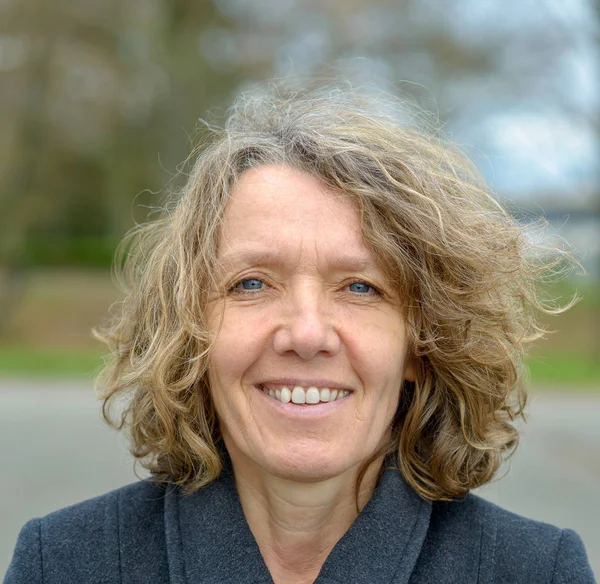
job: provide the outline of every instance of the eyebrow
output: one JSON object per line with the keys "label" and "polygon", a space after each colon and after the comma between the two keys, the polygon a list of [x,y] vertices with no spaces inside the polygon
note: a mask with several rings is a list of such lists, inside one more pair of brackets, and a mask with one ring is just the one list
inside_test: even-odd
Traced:
{"label": "eyebrow", "polygon": [[234,250],[224,255],[220,261],[222,265],[240,264],[247,265],[271,265],[279,261],[279,255],[276,251],[270,250],[264,250],[244,249],[242,250]]}
{"label": "eyebrow", "polygon": [[[256,249],[244,249],[242,250],[234,250],[224,255],[220,262],[221,266],[225,268],[232,266],[267,266],[271,267],[283,264],[285,261],[278,250]],[[376,263],[370,257],[362,255],[355,255],[342,252],[336,256],[335,261],[329,264],[328,267],[342,271],[359,272],[369,269],[377,269]]]}

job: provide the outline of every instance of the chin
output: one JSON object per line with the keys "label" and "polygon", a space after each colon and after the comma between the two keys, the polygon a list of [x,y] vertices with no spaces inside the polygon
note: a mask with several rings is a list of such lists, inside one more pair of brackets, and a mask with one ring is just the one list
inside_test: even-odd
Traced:
{"label": "chin", "polygon": [[322,448],[318,449],[313,445],[298,446],[279,453],[270,460],[268,471],[279,477],[300,482],[313,482],[330,479],[343,474],[353,467],[358,467],[362,461],[353,459],[347,453],[341,454],[334,451],[326,451]]}

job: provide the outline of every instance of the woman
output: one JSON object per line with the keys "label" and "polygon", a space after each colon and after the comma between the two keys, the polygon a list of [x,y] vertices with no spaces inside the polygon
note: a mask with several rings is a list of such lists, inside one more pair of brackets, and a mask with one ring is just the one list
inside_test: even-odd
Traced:
{"label": "woman", "polygon": [[487,194],[463,158],[439,139],[397,121],[392,109],[350,90],[293,91],[276,86],[265,94],[242,96],[232,109],[223,131],[215,131],[198,156],[185,189],[160,219],[139,228],[123,246],[127,294],[115,322],[99,333],[114,355],[102,378],[105,417],[115,419],[110,405],[127,395],[127,408],[115,424],[130,429],[133,454],[151,470],[152,478],[28,523],[22,530],[6,582],[283,583],[594,582],[582,542],[575,533],[515,516],[468,493],[491,479],[518,442],[512,422],[523,410],[522,357],[525,344],[541,335],[534,315],[545,308],[536,298],[536,280],[555,266],[532,253],[521,229]]}

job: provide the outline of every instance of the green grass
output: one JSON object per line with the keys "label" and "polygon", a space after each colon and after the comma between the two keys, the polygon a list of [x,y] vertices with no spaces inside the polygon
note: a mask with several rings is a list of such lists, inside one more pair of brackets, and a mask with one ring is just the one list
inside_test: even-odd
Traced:
{"label": "green grass", "polygon": [[100,351],[88,348],[84,349],[63,349],[11,346],[0,346],[0,376],[7,377],[71,377],[92,378],[103,364]]}
{"label": "green grass", "polygon": [[[0,377],[44,377],[48,378],[71,377],[79,377],[91,379],[98,371],[102,364],[101,352],[92,348],[80,349],[37,348],[0,345]],[[530,372],[532,385],[545,387],[562,386],[589,391],[600,391],[600,360],[586,355],[553,354],[531,356],[527,362]]]}
{"label": "green grass", "polygon": [[536,355],[528,358],[527,363],[533,385],[556,386],[568,386],[591,390],[600,391],[600,358],[596,359],[589,355],[582,355],[552,354],[550,355]]}

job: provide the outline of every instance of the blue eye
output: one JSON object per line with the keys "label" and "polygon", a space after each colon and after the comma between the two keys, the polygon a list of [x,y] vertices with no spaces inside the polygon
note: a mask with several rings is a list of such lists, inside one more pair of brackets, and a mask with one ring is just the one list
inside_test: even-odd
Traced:
{"label": "blue eye", "polygon": [[355,282],[349,285],[349,290],[354,293],[361,294],[368,294],[376,291],[371,285],[364,282]]}
{"label": "blue eye", "polygon": [[262,281],[258,279],[253,278],[249,278],[241,281],[238,285],[239,286],[241,285],[242,289],[245,290],[252,291],[261,289],[264,285]]}

